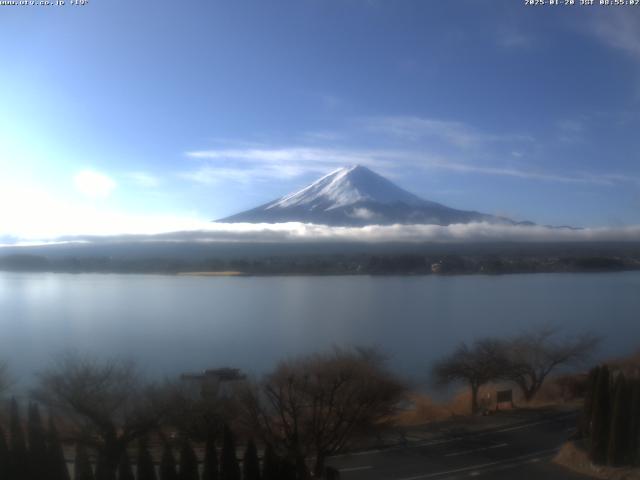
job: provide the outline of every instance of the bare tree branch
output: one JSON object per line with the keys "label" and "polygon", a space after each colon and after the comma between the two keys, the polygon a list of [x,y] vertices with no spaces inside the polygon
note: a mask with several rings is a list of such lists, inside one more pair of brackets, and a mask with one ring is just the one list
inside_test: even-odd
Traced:
{"label": "bare tree branch", "polygon": [[261,435],[264,441],[276,447],[283,446],[282,452],[300,467],[309,458],[315,458],[315,474],[323,471],[326,457],[343,450],[359,435],[384,424],[395,410],[405,391],[404,386],[383,365],[383,356],[371,350],[349,350],[335,349],[332,353],[310,356],[281,363],[261,384],[255,385],[244,392],[243,402],[246,415],[251,427]]}
{"label": "bare tree branch", "polygon": [[75,424],[75,439],[97,449],[104,460],[108,475],[113,476],[121,455],[132,440],[144,435],[158,425],[163,413],[154,388],[143,383],[132,363],[118,360],[100,362],[92,358],[70,353],[60,357],[54,366],[39,374],[39,384],[33,393],[34,397],[52,409],[62,413]]}
{"label": "bare tree branch", "polygon": [[588,333],[572,338],[558,338],[558,329],[547,326],[542,326],[514,337],[505,342],[505,352],[507,360],[504,370],[503,378],[513,381],[521,390],[526,401],[531,400],[537,393],[550,373],[559,367],[576,365],[586,361],[597,347],[600,341],[598,336]]}
{"label": "bare tree branch", "polygon": [[495,339],[488,338],[476,341],[470,346],[463,343],[451,354],[435,364],[432,370],[432,374],[438,384],[443,386],[458,381],[466,382],[471,388],[471,413],[477,413],[479,409],[477,396],[480,387],[488,382],[499,378],[505,363],[504,350],[502,342]]}

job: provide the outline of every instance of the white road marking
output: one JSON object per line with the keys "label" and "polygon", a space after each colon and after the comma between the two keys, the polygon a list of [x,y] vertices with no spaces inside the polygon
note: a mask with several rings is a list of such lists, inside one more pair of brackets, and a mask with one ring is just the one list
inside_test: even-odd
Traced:
{"label": "white road marking", "polygon": [[[484,474],[489,474],[514,468],[520,465],[538,463],[543,459],[538,457],[532,459],[519,462],[512,462],[502,465],[494,467],[490,467],[482,471],[475,471],[470,473],[469,476],[478,476]],[[456,477],[448,477],[451,479]]]}
{"label": "white road marking", "polygon": [[500,444],[483,447],[479,447],[479,448],[446,454],[445,457],[451,457],[469,454],[482,451],[493,449],[500,448],[508,446],[508,444],[506,443],[502,443]]}
{"label": "white road marking", "polygon": [[356,467],[344,468],[338,470],[341,472],[352,472],[356,471],[367,470],[373,468],[372,466],[358,466],[360,467]]}
{"label": "white road marking", "polygon": [[540,459],[534,457],[543,457],[553,453],[557,452],[557,449],[551,449],[532,453],[499,461],[491,462],[483,464],[460,468],[446,471],[436,472],[409,477],[400,478],[394,480],[422,480],[459,473],[469,472],[475,476],[480,475],[479,469],[485,469],[493,467],[507,466],[515,466],[520,463],[529,463]]}
{"label": "white road marking", "polygon": [[350,453],[335,455],[330,458],[336,458],[362,456],[384,452],[403,450],[411,448],[418,448],[451,443],[469,438],[478,437],[524,429],[531,427],[554,422],[561,421],[564,416],[560,416],[559,418],[555,418],[504,428],[497,430],[481,431],[476,433],[472,432],[462,435],[439,440],[435,440],[412,444],[407,444],[384,448],[380,448]]}

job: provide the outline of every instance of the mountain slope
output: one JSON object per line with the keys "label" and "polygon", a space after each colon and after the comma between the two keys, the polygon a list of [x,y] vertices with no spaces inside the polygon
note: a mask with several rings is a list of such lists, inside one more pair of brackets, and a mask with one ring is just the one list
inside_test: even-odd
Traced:
{"label": "mountain slope", "polygon": [[447,225],[455,223],[467,223],[475,221],[485,221],[493,223],[516,223],[508,219],[471,211],[466,211],[450,208],[438,203],[425,200],[404,190],[385,178],[362,166],[339,168],[303,189],[253,209],[218,220],[219,222],[234,223],[240,222],[257,223],[301,222],[341,226],[360,226],[374,224],[382,225],[399,224],[426,224]]}

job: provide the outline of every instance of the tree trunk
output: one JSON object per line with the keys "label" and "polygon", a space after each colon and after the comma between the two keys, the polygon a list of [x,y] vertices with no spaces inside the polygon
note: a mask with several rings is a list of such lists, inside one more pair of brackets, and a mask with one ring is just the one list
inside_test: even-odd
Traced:
{"label": "tree trunk", "polygon": [[471,412],[472,414],[476,414],[479,410],[478,401],[478,397],[479,385],[473,384],[472,382],[471,387]]}
{"label": "tree trunk", "polygon": [[101,459],[99,471],[96,472],[96,480],[115,480],[120,458],[123,453],[126,446],[121,442],[114,438],[107,438],[102,448],[102,452],[100,452]]}
{"label": "tree trunk", "polygon": [[532,385],[528,388],[523,388],[522,390],[524,398],[527,403],[532,400],[535,395],[536,394],[538,389],[534,386],[536,385]]}
{"label": "tree trunk", "polygon": [[297,474],[298,480],[305,480],[310,478],[310,473],[308,468],[306,464],[305,458],[301,454],[297,454],[295,460],[295,467]]}
{"label": "tree trunk", "polygon": [[315,478],[321,478],[324,473],[325,467],[325,458],[324,454],[320,453],[318,453],[315,460],[314,469],[313,473]]}

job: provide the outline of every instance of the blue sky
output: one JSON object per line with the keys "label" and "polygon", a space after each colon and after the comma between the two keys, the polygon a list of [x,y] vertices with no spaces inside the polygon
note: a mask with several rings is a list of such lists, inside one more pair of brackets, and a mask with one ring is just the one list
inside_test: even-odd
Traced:
{"label": "blue sky", "polygon": [[452,206],[549,224],[616,227],[640,224],[640,9],[632,7],[526,7],[519,1],[300,0],[284,1],[170,1],[90,0],[87,6],[41,7],[0,6],[0,187],[0,234],[120,233],[129,229],[185,228],[197,221],[219,218],[279,197],[338,167],[356,163],[365,164],[418,195]]}

